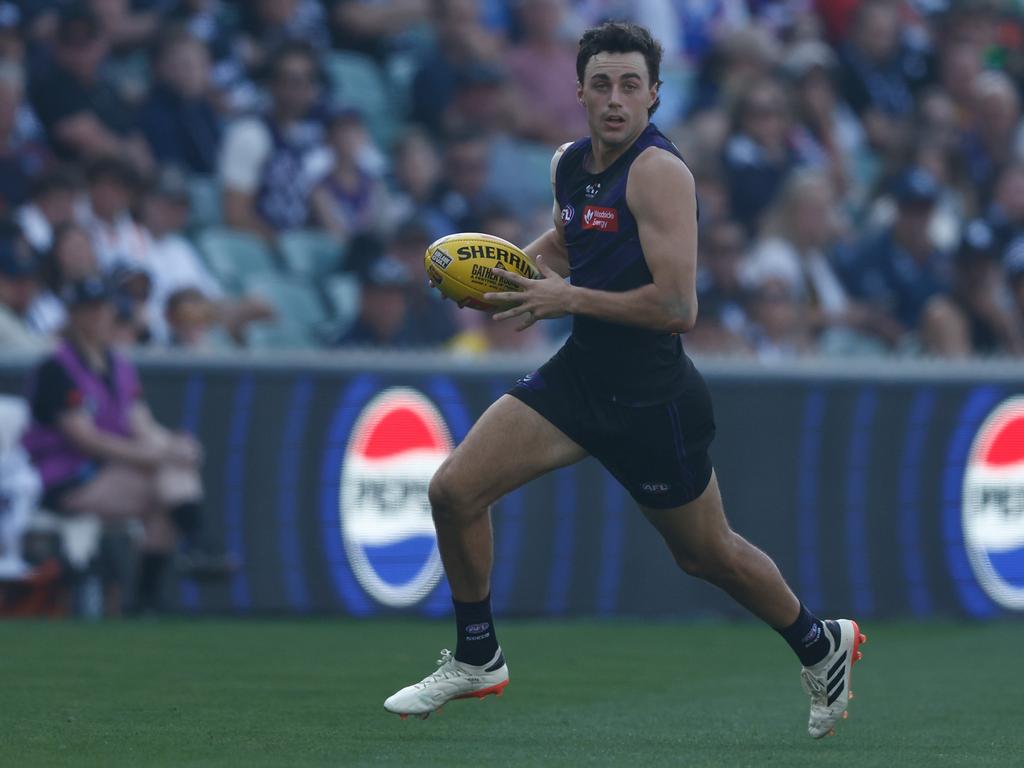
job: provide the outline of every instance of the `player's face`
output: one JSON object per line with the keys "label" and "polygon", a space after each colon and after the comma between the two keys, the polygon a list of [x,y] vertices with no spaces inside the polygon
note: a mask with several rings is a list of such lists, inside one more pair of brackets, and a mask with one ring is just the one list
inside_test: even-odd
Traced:
{"label": "player's face", "polygon": [[657,90],[650,82],[646,61],[640,52],[621,53],[601,52],[588,59],[584,73],[584,81],[578,84],[578,98],[585,107],[592,139],[612,146],[632,142],[648,124],[648,110],[657,99]]}

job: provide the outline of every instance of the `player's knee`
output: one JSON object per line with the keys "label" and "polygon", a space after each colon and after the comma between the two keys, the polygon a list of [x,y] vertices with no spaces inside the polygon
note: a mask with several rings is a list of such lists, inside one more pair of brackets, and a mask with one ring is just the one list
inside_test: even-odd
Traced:
{"label": "player's knee", "polygon": [[674,551],[673,555],[678,566],[688,575],[715,583],[728,580],[736,571],[738,565],[735,548],[730,540],[724,540],[702,548],[698,551]]}
{"label": "player's knee", "polygon": [[434,520],[438,523],[457,523],[469,518],[472,512],[470,499],[461,487],[455,474],[446,463],[439,468],[432,478],[428,487],[428,496]]}
{"label": "player's knee", "polygon": [[688,575],[701,579],[706,571],[705,564],[700,556],[690,552],[677,552],[672,553],[679,568]]}

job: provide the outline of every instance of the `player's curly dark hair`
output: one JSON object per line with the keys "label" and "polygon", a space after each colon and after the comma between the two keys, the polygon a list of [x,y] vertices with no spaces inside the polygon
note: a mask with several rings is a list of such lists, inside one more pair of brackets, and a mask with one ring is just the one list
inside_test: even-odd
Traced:
{"label": "player's curly dark hair", "polygon": [[[586,30],[580,40],[576,64],[578,82],[583,83],[586,63],[595,55],[602,52],[619,53],[640,52],[644,57],[652,86],[660,87],[660,65],[663,52],[661,44],[654,39],[649,30],[642,26],[626,22],[605,22],[599,26]],[[659,96],[648,110],[648,116],[653,115],[660,103]]]}

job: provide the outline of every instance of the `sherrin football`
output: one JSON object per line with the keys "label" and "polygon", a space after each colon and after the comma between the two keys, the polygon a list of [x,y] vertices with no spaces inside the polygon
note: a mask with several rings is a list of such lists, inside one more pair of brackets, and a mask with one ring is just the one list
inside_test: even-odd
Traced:
{"label": "sherrin football", "polygon": [[[514,282],[500,276],[501,268],[528,278],[538,278],[540,274],[533,260],[515,245],[499,237],[482,233],[457,233],[440,238],[428,247],[425,254],[425,268],[430,279],[446,297],[451,298],[460,306],[491,312],[499,311],[507,307],[506,303],[486,301],[484,293],[516,291],[521,290]],[[499,268],[496,275],[491,268]]]}

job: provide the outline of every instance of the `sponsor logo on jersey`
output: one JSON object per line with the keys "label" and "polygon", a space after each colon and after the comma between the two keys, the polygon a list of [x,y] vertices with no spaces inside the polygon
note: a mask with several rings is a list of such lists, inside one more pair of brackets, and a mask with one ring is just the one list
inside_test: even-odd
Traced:
{"label": "sponsor logo on jersey", "polygon": [[429,480],[453,447],[448,427],[434,404],[418,391],[407,387],[394,387],[381,392],[367,404],[355,423],[347,446],[340,479],[339,515],[344,548],[357,582],[369,595],[382,604],[394,607],[407,607],[422,601],[435,587],[443,574],[427,492]]}
{"label": "sponsor logo on jersey", "polygon": [[442,268],[446,268],[451,264],[452,258],[438,248],[431,254],[431,261]]}
{"label": "sponsor logo on jersey", "polygon": [[563,224],[565,225],[569,224],[573,220],[575,212],[574,207],[570,204],[568,204],[561,209],[561,219]]}
{"label": "sponsor logo on jersey", "polygon": [[588,205],[584,208],[582,218],[582,226],[583,230],[594,229],[607,232],[618,232],[618,214],[617,209],[605,207]]}
{"label": "sponsor logo on jersey", "polygon": [[601,187],[601,183],[599,182],[595,184],[590,184],[586,186],[585,191],[585,196],[589,199],[594,198],[599,192]]}
{"label": "sponsor logo on jersey", "polygon": [[1024,611],[1024,396],[1005,400],[989,416],[976,435],[969,456],[963,484],[962,523],[964,544],[975,577],[986,594],[994,601],[1005,608]]}

